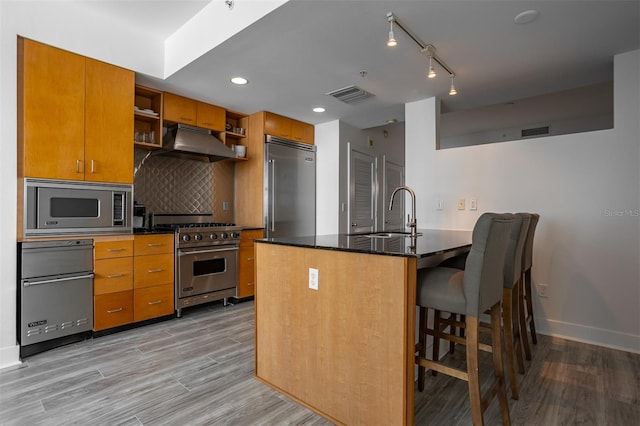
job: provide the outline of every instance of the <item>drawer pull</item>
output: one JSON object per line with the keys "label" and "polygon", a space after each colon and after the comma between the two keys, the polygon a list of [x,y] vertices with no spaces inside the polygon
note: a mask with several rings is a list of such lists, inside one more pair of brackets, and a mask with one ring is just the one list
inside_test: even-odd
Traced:
{"label": "drawer pull", "polygon": [[255,259],[252,257],[248,258],[247,257],[247,261],[252,261]]}
{"label": "drawer pull", "polygon": [[146,245],[149,247],[158,247],[163,245],[159,243],[158,243],[150,243]]}
{"label": "drawer pull", "polygon": [[107,278],[119,278],[124,276],[126,274],[122,273],[116,273],[118,274],[113,274],[107,275]]}
{"label": "drawer pull", "polygon": [[254,286],[254,283],[250,282],[252,283],[247,283],[248,286]]}
{"label": "drawer pull", "polygon": [[188,121],[193,121],[193,119],[189,117],[185,117],[181,116],[180,118],[183,120]]}
{"label": "drawer pull", "polygon": [[110,252],[120,252],[125,250],[125,248],[108,248],[107,251]]}
{"label": "drawer pull", "polygon": [[162,300],[158,300],[156,301],[148,302],[148,305],[154,305],[162,303]]}
{"label": "drawer pull", "polygon": [[158,273],[164,271],[164,269],[160,268],[156,269],[152,269],[148,270],[148,273]]}
{"label": "drawer pull", "polygon": [[119,312],[123,311],[123,308],[121,307],[116,309],[111,310],[107,310],[107,314],[108,313],[110,314]]}

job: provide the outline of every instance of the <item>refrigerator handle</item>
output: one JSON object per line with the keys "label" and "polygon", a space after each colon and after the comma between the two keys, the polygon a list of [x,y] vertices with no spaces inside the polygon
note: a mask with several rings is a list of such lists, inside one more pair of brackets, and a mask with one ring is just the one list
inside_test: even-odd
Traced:
{"label": "refrigerator handle", "polygon": [[269,224],[271,232],[275,232],[275,194],[276,190],[275,185],[275,160],[270,158],[269,162],[271,166],[270,169],[271,174],[270,178],[271,182],[269,182],[270,194],[271,199],[269,200],[270,208],[269,217],[270,215],[270,224]]}

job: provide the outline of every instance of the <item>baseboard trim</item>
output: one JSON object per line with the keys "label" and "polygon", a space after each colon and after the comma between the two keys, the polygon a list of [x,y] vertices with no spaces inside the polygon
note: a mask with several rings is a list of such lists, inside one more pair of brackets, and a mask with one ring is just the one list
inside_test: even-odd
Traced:
{"label": "baseboard trim", "polygon": [[640,354],[640,336],[636,335],[582,325],[552,320],[546,320],[540,324],[536,323],[536,331],[545,335],[609,348],[633,353]]}
{"label": "baseboard trim", "polygon": [[17,345],[12,346],[0,348],[0,369],[16,366],[21,364],[19,355],[19,351],[20,347]]}

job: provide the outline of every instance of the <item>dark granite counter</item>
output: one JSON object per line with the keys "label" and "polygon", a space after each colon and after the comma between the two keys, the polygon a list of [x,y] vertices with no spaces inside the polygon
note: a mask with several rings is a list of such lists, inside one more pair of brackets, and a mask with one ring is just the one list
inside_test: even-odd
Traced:
{"label": "dark granite counter", "polygon": [[433,266],[446,259],[469,251],[471,246],[472,231],[465,231],[422,229],[418,230],[420,235],[414,239],[409,236],[394,236],[383,238],[378,237],[374,238],[361,234],[350,235],[348,234],[320,235],[301,237],[268,238],[255,241],[259,243],[264,243],[285,245],[309,248],[323,249],[395,256],[414,257],[418,258],[418,268]]}

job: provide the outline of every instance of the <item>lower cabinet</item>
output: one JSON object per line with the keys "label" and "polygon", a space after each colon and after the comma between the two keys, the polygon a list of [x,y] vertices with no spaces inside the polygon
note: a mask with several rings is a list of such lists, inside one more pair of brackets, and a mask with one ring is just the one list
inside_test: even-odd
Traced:
{"label": "lower cabinet", "polygon": [[257,230],[243,230],[239,247],[239,260],[237,298],[246,298],[254,295],[255,291],[255,276],[254,239],[263,239],[263,229]]}
{"label": "lower cabinet", "polygon": [[95,242],[94,261],[94,330],[99,331],[127,324],[172,314],[174,310],[174,234],[152,234],[101,241]]}

